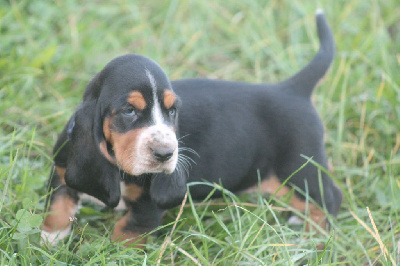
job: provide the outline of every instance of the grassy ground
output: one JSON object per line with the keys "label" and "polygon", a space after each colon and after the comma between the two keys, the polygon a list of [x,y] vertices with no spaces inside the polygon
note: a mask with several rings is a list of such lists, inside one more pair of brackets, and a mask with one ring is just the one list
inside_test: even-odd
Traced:
{"label": "grassy ground", "polygon": [[[296,0],[242,1],[101,1],[9,1],[0,0],[0,264],[61,264],[154,265],[161,257],[161,264],[191,265],[195,263],[220,265],[245,264],[289,265],[300,264],[399,265],[400,255],[400,41],[400,7],[397,0],[371,0],[305,1]],[[172,232],[170,243],[167,239],[180,208],[168,212],[160,235],[149,239],[145,251],[125,247],[108,239],[114,223],[123,213],[86,206],[82,209],[70,238],[56,247],[41,246],[39,242],[40,224],[43,217],[45,186],[51,160],[51,149],[61,128],[80,101],[85,86],[94,74],[115,56],[127,53],[143,54],[158,61],[172,79],[184,77],[211,77],[254,82],[283,80],[308,63],[318,47],[314,18],[315,9],[323,7],[337,40],[337,56],[329,74],[314,95],[315,104],[325,123],[327,152],[335,168],[333,177],[344,193],[344,201],[337,220],[332,222],[333,231],[315,235],[307,233],[302,226],[288,226],[286,221],[289,215],[284,199],[268,201],[259,195],[249,195],[236,198],[228,194],[224,200],[209,203],[191,204],[189,199]],[[325,243],[325,251],[316,247]]]}

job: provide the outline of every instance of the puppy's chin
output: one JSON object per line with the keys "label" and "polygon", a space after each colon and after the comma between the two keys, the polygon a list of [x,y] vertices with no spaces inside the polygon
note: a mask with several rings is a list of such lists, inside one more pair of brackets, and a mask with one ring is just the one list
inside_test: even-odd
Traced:
{"label": "puppy's chin", "polygon": [[168,168],[163,171],[163,173],[167,174],[171,174],[175,171],[176,165],[175,163],[175,166],[172,168]]}
{"label": "puppy's chin", "polygon": [[167,174],[171,174],[175,171],[177,164],[176,160],[173,159],[175,158],[170,158],[172,159],[168,162],[160,164],[152,163],[148,164],[151,166],[145,165],[137,167],[133,167],[132,169],[123,169],[124,171],[130,175],[135,176],[139,176],[145,174],[157,174],[162,173]]}
{"label": "puppy's chin", "polygon": [[167,170],[163,172],[167,174],[172,174],[175,170],[175,168],[171,170]]}

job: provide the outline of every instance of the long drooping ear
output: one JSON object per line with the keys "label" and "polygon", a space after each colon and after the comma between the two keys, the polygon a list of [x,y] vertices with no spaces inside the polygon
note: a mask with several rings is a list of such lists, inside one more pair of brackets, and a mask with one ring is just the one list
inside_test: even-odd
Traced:
{"label": "long drooping ear", "polygon": [[115,207],[119,203],[120,197],[120,177],[118,168],[103,156],[100,151],[98,142],[95,139],[95,134],[102,130],[98,128],[102,124],[94,120],[99,118],[96,114],[96,100],[90,100],[84,101],[74,114],[74,125],[69,135],[70,140],[65,179],[67,185],[79,191],[84,192],[97,198],[110,207]]}
{"label": "long drooping ear", "polygon": [[[103,112],[106,111],[101,109],[105,107],[100,104],[105,101],[103,101],[101,97],[102,89],[103,89],[102,84],[103,77],[102,74],[103,71],[99,72],[89,83],[86,88],[83,97],[83,101],[86,102],[96,101],[95,107],[93,109],[95,112],[93,118],[93,129],[92,127],[94,139],[101,152],[105,158],[113,164],[116,164],[114,157],[110,155],[107,147],[107,143],[104,137],[103,124]],[[103,95],[103,99],[108,97]]]}
{"label": "long drooping ear", "polygon": [[187,190],[187,183],[186,176],[182,174],[175,170],[171,175],[163,174],[158,174],[153,176],[151,181],[150,190],[150,195],[152,199],[157,205],[160,209],[166,209],[174,207],[179,205],[182,201],[184,197]]}

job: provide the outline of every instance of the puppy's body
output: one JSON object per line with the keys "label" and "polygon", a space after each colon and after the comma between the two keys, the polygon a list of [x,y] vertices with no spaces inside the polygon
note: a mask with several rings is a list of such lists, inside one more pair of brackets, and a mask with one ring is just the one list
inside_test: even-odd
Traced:
{"label": "puppy's body", "polygon": [[[308,99],[299,99],[264,85],[247,85],[223,81],[196,80],[196,90],[186,90],[188,85],[192,80],[174,82],[175,91],[180,95],[183,102],[180,117],[180,130],[181,136],[185,136],[182,140],[184,147],[186,145],[200,154],[200,159],[192,154],[186,154],[196,160],[196,164],[193,164],[189,177],[189,181],[198,181],[206,176],[208,181],[219,183],[220,178],[225,188],[235,191],[242,190],[257,183],[257,170],[260,170],[261,177],[266,177],[270,171],[279,171],[279,165],[286,161],[291,161],[289,154],[294,153],[295,164],[301,167],[300,161],[305,161],[298,154],[307,153],[309,141],[303,139],[313,139],[322,140],[322,126],[314,109]],[[290,151],[297,146],[296,151]],[[206,164],[210,167],[200,167]],[[308,122],[307,127],[303,124]],[[198,102],[200,97],[202,103]],[[316,146],[321,146],[319,142]]]}
{"label": "puppy's body", "polygon": [[[182,137],[182,145],[196,151],[200,156],[183,151],[188,156],[197,162],[193,166],[188,177],[188,181],[199,181],[206,180],[210,182],[222,183],[224,187],[233,192],[243,191],[257,184],[258,180],[257,170],[262,179],[268,179],[271,175],[277,176],[281,183],[303,165],[307,160],[300,155],[311,157],[324,167],[328,168],[324,150],[323,135],[323,126],[309,98],[291,94],[291,90],[280,89],[280,85],[250,84],[202,79],[173,81],[175,92],[180,96],[182,103],[180,114],[180,133]],[[316,167],[310,163],[291,178],[289,182],[305,191],[305,182],[308,181],[308,190],[311,197],[321,204],[320,191],[317,180],[318,174]],[[338,210],[336,199],[340,198],[340,192],[327,190],[328,195],[327,208],[330,212],[336,214]],[[194,198],[201,199],[208,195],[212,188],[198,185],[191,188],[191,193]],[[328,188],[334,186],[331,179],[322,174],[323,186]],[[215,196],[220,195],[216,191]]]}
{"label": "puppy's body", "polygon": [[[219,80],[197,79],[178,80],[170,83],[161,68],[154,62],[141,56],[129,55],[117,58],[107,65],[88,85],[81,105],[67,124],[54,149],[55,157],[49,185],[54,191],[49,200],[51,214],[45,219],[43,235],[52,241],[58,232],[65,233],[69,225],[67,217],[72,216],[81,191],[88,193],[114,208],[122,195],[129,212],[116,224],[113,239],[129,239],[160,226],[162,210],[178,205],[186,192],[186,182],[205,181],[217,183],[234,192],[240,192],[257,185],[259,175],[262,181],[261,188],[273,194],[281,183],[294,173],[287,185],[296,187],[305,192],[321,206],[326,206],[327,211],[335,216],[340,208],[341,193],[330,178],[310,163],[296,172],[307,160],[301,154],[312,159],[327,169],[323,137],[323,125],[310,100],[311,93],[328,69],[334,55],[334,41],[323,14],[317,14],[318,32],[321,44],[320,51],[308,65],[290,79],[277,84],[252,84]],[[196,199],[204,199],[212,189],[205,185],[191,186],[191,195]],[[309,208],[313,220],[325,226],[324,212],[310,203]],[[305,211],[307,207],[303,196],[298,193],[292,197],[290,204],[300,211]],[[281,196],[288,192],[289,188],[285,186],[277,195]]]}

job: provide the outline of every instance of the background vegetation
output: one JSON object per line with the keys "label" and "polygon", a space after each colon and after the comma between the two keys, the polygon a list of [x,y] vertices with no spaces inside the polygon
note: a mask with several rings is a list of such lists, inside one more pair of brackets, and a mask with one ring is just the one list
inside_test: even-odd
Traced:
{"label": "background vegetation", "polygon": [[[400,103],[400,6],[397,0],[363,0],[311,1],[290,0],[246,1],[148,1],[144,0],[84,1],[71,0],[65,1],[8,1],[0,0],[0,264],[105,264],[109,265],[156,264],[159,259],[161,264],[253,264],[280,265],[305,264],[388,265],[399,264],[400,256]],[[332,221],[332,231],[318,234],[307,233],[302,226],[288,226],[287,221],[289,214],[285,199],[268,201],[256,194],[236,198],[228,193],[224,200],[208,203],[187,204],[176,223],[179,208],[169,211],[158,236],[150,237],[145,250],[123,247],[118,243],[110,242],[110,233],[121,212],[100,209],[94,206],[84,207],[79,214],[70,238],[54,247],[40,245],[39,237],[46,191],[45,187],[51,161],[51,150],[58,134],[80,100],[86,84],[113,57],[127,53],[137,53],[153,58],[163,67],[171,79],[190,77],[219,78],[252,82],[273,82],[285,79],[310,61],[318,47],[314,16],[316,8],[324,8],[337,42],[337,55],[329,73],[314,95],[315,104],[326,125],[326,142],[328,154],[335,169],[333,177],[344,193],[344,201],[337,220]],[[326,249],[317,249],[322,244]]]}

